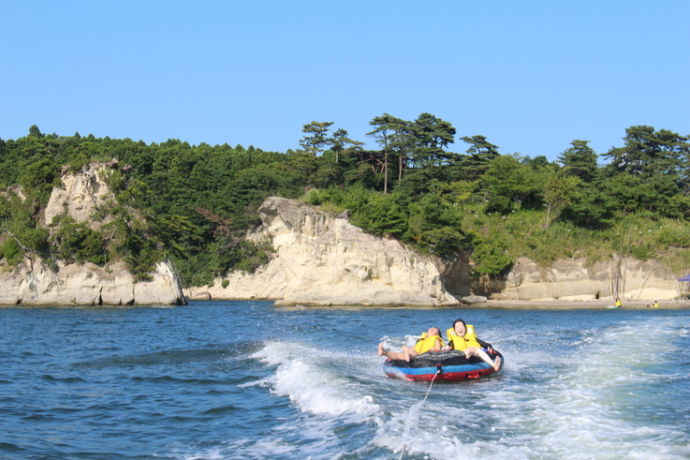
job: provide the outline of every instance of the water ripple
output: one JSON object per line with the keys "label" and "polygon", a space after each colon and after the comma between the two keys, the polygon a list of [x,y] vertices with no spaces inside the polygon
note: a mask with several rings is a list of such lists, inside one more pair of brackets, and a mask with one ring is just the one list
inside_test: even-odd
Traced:
{"label": "water ripple", "polygon": [[[59,309],[0,309],[0,440],[0,458],[85,459],[265,459],[387,459],[400,457],[426,459],[643,458],[690,459],[690,414],[684,401],[690,400],[690,311],[569,312],[435,309],[281,309],[264,302],[194,302],[185,308]],[[429,386],[386,378],[375,345],[384,338],[393,348],[406,344],[429,325],[447,326],[459,315],[477,327],[479,336],[495,345],[506,356],[506,366],[495,378],[452,385],[434,385],[423,404]]]}
{"label": "water ripple", "polygon": [[174,365],[222,360],[245,356],[261,348],[261,342],[242,342],[223,347],[207,347],[196,349],[172,349],[146,353],[121,356],[110,356],[94,360],[83,361],[75,363],[71,366],[77,368],[131,367],[138,366],[152,366],[165,364]]}

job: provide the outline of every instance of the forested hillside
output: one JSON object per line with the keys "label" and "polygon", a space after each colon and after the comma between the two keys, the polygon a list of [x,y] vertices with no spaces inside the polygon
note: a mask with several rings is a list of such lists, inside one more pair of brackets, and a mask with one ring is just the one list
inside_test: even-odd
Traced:
{"label": "forested hillside", "polygon": [[[148,144],[125,139],[48,135],[32,125],[27,136],[14,140],[0,140],[0,257],[11,265],[19,262],[26,251],[50,258],[62,258],[103,264],[114,258],[123,258],[140,277],[165,256],[173,262],[185,285],[203,285],[233,269],[252,270],[267,261],[268,249],[243,240],[246,231],[257,223],[256,207],[270,194],[300,199],[333,211],[350,210],[351,222],[374,234],[399,239],[421,251],[451,258],[462,252],[471,253],[476,276],[501,274],[521,255],[546,263],[560,257],[581,256],[595,261],[615,253],[643,259],[658,257],[675,269],[690,267],[690,143],[688,137],[647,126],[632,126],[622,133],[621,145],[597,154],[585,140],[574,140],[552,163],[546,158],[503,153],[482,135],[459,136],[451,124],[425,112],[412,122],[384,114],[369,121],[376,149],[368,149],[328,121],[305,124],[298,150],[282,153],[231,145],[193,145],[177,140]],[[37,216],[60,179],[63,166],[76,171],[89,162],[117,160],[120,167],[107,178],[116,195],[117,205],[108,210],[118,221],[97,232],[63,218],[54,233],[39,227]]]}

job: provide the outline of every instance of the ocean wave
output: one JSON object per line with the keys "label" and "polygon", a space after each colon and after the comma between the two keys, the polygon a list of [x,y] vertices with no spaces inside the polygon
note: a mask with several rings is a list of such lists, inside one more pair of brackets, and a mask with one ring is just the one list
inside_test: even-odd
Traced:
{"label": "ocean wave", "polygon": [[288,397],[295,406],[303,411],[319,415],[338,416],[350,415],[361,420],[380,413],[381,409],[365,386],[352,380],[344,368],[348,368],[347,360],[351,360],[352,356],[345,353],[312,348],[302,344],[285,342],[271,342],[253,355],[268,365],[276,367],[274,374],[263,382],[270,384],[274,394]]}

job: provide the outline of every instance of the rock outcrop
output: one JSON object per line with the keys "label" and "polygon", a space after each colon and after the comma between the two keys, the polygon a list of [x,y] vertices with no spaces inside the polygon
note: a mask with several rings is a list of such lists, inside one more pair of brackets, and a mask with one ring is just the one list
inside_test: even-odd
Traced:
{"label": "rock outcrop", "polygon": [[108,163],[92,163],[84,166],[80,172],[75,174],[64,168],[61,177],[61,185],[53,188],[48,204],[44,211],[44,226],[50,226],[55,217],[67,214],[78,222],[87,222],[91,228],[97,228],[109,219],[102,221],[93,219],[97,210],[109,201],[114,200],[114,196],[100,173],[109,171],[117,165],[113,162]]}
{"label": "rock outcrop", "polygon": [[[293,200],[273,197],[265,201],[259,211],[262,225],[247,235],[250,240],[269,243],[275,250],[270,262],[253,273],[235,272],[223,279],[217,278],[212,286],[189,288],[188,297],[199,299],[257,299],[274,300],[281,304],[328,305],[459,305],[459,299],[466,303],[480,303],[486,300],[531,301],[567,300],[582,301],[620,297],[625,300],[665,300],[677,298],[680,292],[677,276],[659,262],[614,257],[609,260],[591,264],[579,259],[563,259],[543,268],[527,258],[520,258],[505,278],[473,280],[470,275],[471,261],[465,254],[450,264],[411,251],[396,240],[375,237],[350,224],[346,214],[333,215]],[[0,259],[0,304],[45,305],[107,305],[178,304],[186,302],[179,282],[169,262],[159,263],[147,282],[137,281],[120,261],[102,267],[90,264],[45,263],[34,254],[14,268]],[[89,164],[76,174],[63,170],[62,184],[53,191],[39,224],[51,231],[56,217],[68,216],[97,230],[109,222],[108,209],[115,199],[103,176],[118,167],[116,162]],[[23,195],[19,188],[11,192],[22,199]],[[0,243],[9,236],[0,234]]]}
{"label": "rock outcrop", "polygon": [[[66,264],[60,261],[50,266],[35,255],[27,256],[17,267],[9,267],[4,260],[0,260],[0,304],[45,305],[161,305],[184,304],[185,300],[179,280],[168,262],[159,262],[154,272],[149,274],[150,281],[136,281],[123,262],[116,262],[101,267],[91,263],[77,264]],[[42,225],[50,230],[55,217],[65,215],[72,217],[75,221],[87,223],[93,230],[110,221],[107,212],[100,212],[102,219],[93,217],[101,210],[107,209],[109,202],[115,199],[100,173],[117,167],[116,162],[88,164],[79,173],[71,173],[64,168],[61,179],[61,185],[53,189],[48,204],[44,210]]]}
{"label": "rock outcrop", "polygon": [[168,262],[159,263],[148,281],[136,281],[123,263],[114,263],[102,268],[89,262],[82,265],[72,264],[66,265],[58,263],[57,270],[51,269],[39,259],[25,258],[23,263],[11,270],[0,264],[0,304],[9,305],[171,305],[185,304],[179,282]]}
{"label": "rock outcrop", "polygon": [[406,248],[397,240],[375,237],[350,224],[345,216],[336,216],[295,201],[282,198],[272,197],[265,200],[259,210],[262,226],[248,236],[252,241],[269,241],[276,252],[270,262],[253,273],[235,272],[225,279],[216,279],[213,286],[188,289],[189,298],[237,299],[270,299],[282,304],[329,305],[456,305],[459,301],[447,292],[441,280],[442,264],[434,258],[422,256]]}
{"label": "rock outcrop", "polygon": [[633,300],[664,300],[677,298],[681,292],[676,275],[657,261],[642,261],[630,258],[616,258],[588,265],[584,259],[566,259],[560,260],[545,268],[526,258],[520,258],[503,280],[494,280],[486,284],[475,283],[473,290],[489,295],[494,300],[586,300],[619,298]]}

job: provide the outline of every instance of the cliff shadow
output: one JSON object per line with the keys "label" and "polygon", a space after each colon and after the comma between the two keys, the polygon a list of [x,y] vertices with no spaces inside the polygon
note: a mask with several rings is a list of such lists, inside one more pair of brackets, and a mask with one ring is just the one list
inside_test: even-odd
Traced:
{"label": "cliff shadow", "polygon": [[450,294],[459,299],[472,294],[471,289],[471,283],[469,259],[466,254],[462,254],[453,261],[444,261],[444,268],[441,273],[440,277],[444,287]]}
{"label": "cliff shadow", "polygon": [[496,293],[503,292],[509,284],[505,277],[501,275],[494,277],[484,275],[471,281],[471,289],[474,295],[483,296],[489,299]]}

